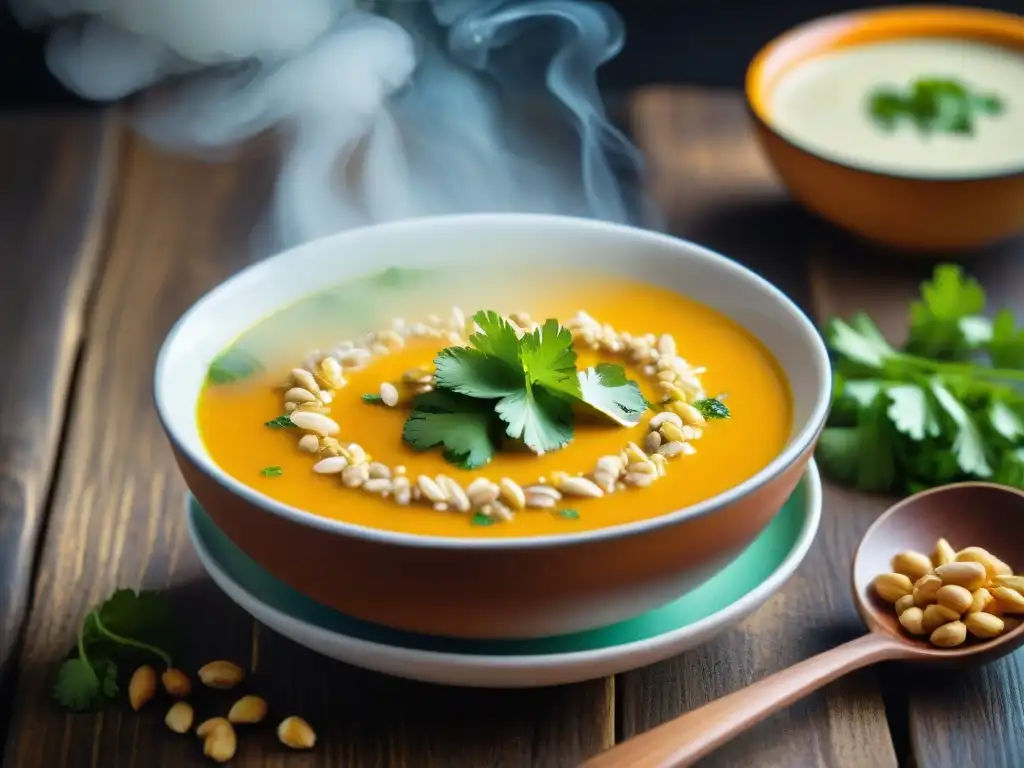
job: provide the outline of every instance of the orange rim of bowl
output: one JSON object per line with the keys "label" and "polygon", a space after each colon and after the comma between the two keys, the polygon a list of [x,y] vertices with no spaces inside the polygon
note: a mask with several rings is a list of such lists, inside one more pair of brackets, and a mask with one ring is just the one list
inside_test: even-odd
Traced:
{"label": "orange rim of bowl", "polygon": [[772,124],[768,102],[769,95],[784,76],[806,62],[835,51],[883,41],[928,37],[976,41],[1017,50],[1024,56],[1024,16],[1009,13],[959,6],[911,6],[898,8],[862,9],[818,18],[793,27],[770,41],[757,52],[748,66],[745,77],[745,93],[748,110],[757,123],[780,140],[830,165],[882,177],[935,182],[966,182],[1009,178],[1024,175],[1024,166],[1006,172],[932,176],[890,171],[826,157],[800,145],[777,131]]}

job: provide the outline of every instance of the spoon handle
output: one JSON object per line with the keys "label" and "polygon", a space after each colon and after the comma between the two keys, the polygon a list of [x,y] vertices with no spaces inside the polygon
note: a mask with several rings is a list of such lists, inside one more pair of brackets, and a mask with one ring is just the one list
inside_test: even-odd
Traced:
{"label": "spoon handle", "polygon": [[685,768],[747,728],[844,674],[879,661],[897,658],[903,655],[902,643],[880,634],[871,633],[796,664],[749,686],[682,715],[585,761],[579,768]]}

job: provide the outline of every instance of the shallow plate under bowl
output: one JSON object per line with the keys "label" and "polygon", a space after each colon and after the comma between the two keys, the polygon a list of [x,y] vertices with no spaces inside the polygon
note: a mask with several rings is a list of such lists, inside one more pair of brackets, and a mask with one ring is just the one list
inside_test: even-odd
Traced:
{"label": "shallow plate under bowl", "polygon": [[233,544],[190,496],[188,508],[189,533],[201,562],[218,586],[237,604],[263,624],[305,647],[352,665],[405,678],[448,685],[515,688],[563,684],[613,675],[660,661],[701,644],[756,610],[791,576],[808,552],[819,525],[822,505],[821,483],[816,465],[811,460],[797,489],[761,535],[731,564],[685,597],[633,619],[587,632],[533,640],[461,640],[408,633],[354,619],[314,601],[274,578]]}

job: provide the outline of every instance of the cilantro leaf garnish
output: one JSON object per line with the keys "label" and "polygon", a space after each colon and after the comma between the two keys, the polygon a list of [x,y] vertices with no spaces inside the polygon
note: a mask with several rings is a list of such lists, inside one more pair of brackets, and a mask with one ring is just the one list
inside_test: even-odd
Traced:
{"label": "cilantro leaf garnish", "polygon": [[471,335],[469,340],[473,347],[483,354],[500,360],[515,368],[519,368],[519,339],[514,328],[505,318],[493,311],[485,310],[474,314],[473,319],[480,331]]}
{"label": "cilantro leaf garnish", "polygon": [[636,426],[649,406],[637,383],[628,379],[624,370],[620,365],[600,364],[579,373],[580,401],[624,426]]}
{"label": "cilantro leaf garnish", "polygon": [[577,398],[581,397],[581,387],[576,368],[576,357],[571,332],[553,319],[548,319],[543,326],[524,336],[520,343],[519,358],[528,382],[533,385],[542,387],[552,393]]}
{"label": "cilantro leaf garnish", "polygon": [[825,337],[833,357],[835,384],[829,422],[820,439],[817,452],[823,470],[836,480],[868,491],[909,492],[961,480],[986,480],[1024,487],[1024,329],[1017,328],[1012,313],[1003,309],[991,321],[985,314],[985,294],[980,284],[951,265],[940,265],[921,287],[921,297],[910,306],[908,343],[898,348],[886,341],[870,318],[860,313],[848,322],[837,319],[828,322]]}
{"label": "cilantro leaf garnish", "polygon": [[443,445],[447,461],[466,468],[478,467],[489,461],[501,440],[500,431],[538,454],[560,449],[572,440],[574,433],[574,404],[584,403],[618,424],[634,426],[649,404],[620,366],[602,365],[581,374],[576,369],[577,358],[571,332],[552,318],[530,332],[522,333],[496,312],[483,310],[472,317],[479,330],[469,337],[470,345],[445,348],[435,358],[434,394],[447,393],[455,398],[446,400],[417,399],[403,434],[407,442],[419,451]]}
{"label": "cilantro leaf garnish", "polygon": [[525,388],[525,375],[518,363],[511,363],[501,358],[490,356],[479,350],[468,347],[449,347],[438,354],[434,361],[435,367],[435,382],[438,387],[475,398],[500,398]]}
{"label": "cilantro leaf garnish", "polygon": [[716,419],[728,419],[731,415],[730,411],[726,405],[720,400],[716,398],[704,398],[694,401],[692,404],[694,408],[704,416],[704,418],[709,420]]}
{"label": "cilantro leaf garnish", "polygon": [[570,442],[574,434],[573,415],[570,402],[553,394],[542,387],[529,386],[503,398],[495,405],[495,411],[506,424],[506,435],[519,440],[536,453],[543,453],[562,448]]}
{"label": "cilantro leaf garnish", "polygon": [[229,384],[243,380],[265,369],[262,363],[250,353],[242,349],[234,348],[226,351],[215,358],[208,369],[207,380],[211,385]]}
{"label": "cilantro leaf garnish", "polygon": [[403,427],[403,440],[418,452],[442,446],[445,459],[450,463],[465,469],[479,468],[490,462],[496,450],[496,436],[500,436],[500,425],[489,402],[441,389],[418,395],[413,402],[413,410]]}
{"label": "cilantro leaf garnish", "polygon": [[265,422],[265,426],[275,429],[288,428],[296,427],[295,425],[287,414],[285,414],[269,421]]}
{"label": "cilantro leaf garnish", "polygon": [[951,78],[933,77],[921,77],[912,82],[908,89],[902,90],[889,87],[881,87],[874,90],[869,99],[869,112],[876,125],[889,132],[895,130],[903,120],[910,122],[923,134],[942,133],[969,135],[974,134],[976,118],[981,115],[998,116],[1004,111],[1004,102],[996,94],[975,92],[967,85]]}
{"label": "cilantro leaf garnish", "polygon": [[57,703],[76,711],[96,710],[119,693],[117,662],[135,656],[157,656],[169,668],[172,664],[169,647],[173,639],[173,624],[169,606],[159,593],[122,589],[114,592],[108,600],[92,609],[86,616],[79,630],[75,647],[58,672],[53,694]]}

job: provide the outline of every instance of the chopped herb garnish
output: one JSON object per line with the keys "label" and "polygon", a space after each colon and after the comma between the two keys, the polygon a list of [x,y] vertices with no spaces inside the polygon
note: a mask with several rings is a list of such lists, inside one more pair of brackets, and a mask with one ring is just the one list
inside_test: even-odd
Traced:
{"label": "chopped herb garnish", "polygon": [[79,630],[75,647],[67,660],[61,666],[52,695],[59,704],[77,711],[94,710],[116,697],[119,691],[117,664],[134,656],[156,656],[169,668],[172,664],[169,648],[173,634],[173,623],[169,604],[156,592],[122,589],[115,592],[108,600],[92,609],[86,616]]}
{"label": "chopped herb garnish", "polygon": [[472,525],[483,526],[490,526],[495,522],[492,518],[478,512],[473,515],[470,521]]}
{"label": "chopped herb garnish", "polygon": [[578,510],[574,509],[560,509],[555,512],[555,516],[565,519],[570,520],[574,520],[579,519],[579,514]]}
{"label": "chopped herb garnish", "polygon": [[730,418],[730,412],[727,406],[720,400],[716,398],[703,398],[692,403],[693,407],[704,416],[704,418],[709,420],[716,419],[726,419]]}
{"label": "chopped herb garnish", "polygon": [[403,434],[405,441],[419,451],[443,444],[447,461],[465,468],[479,467],[488,462],[504,437],[522,443],[537,454],[563,448],[574,435],[574,405],[581,405],[623,426],[637,425],[648,404],[636,383],[629,380],[620,366],[602,365],[580,372],[576,370],[576,356],[570,331],[553,319],[519,338],[514,328],[495,311],[481,311],[473,318],[480,331],[469,338],[470,345],[444,348],[434,360],[436,391],[417,398]]}
{"label": "chopped herb garnish", "polygon": [[277,429],[284,428],[290,428],[295,427],[295,425],[287,414],[285,414],[264,423],[266,427]]}
{"label": "chopped herb garnish", "polygon": [[237,382],[247,378],[263,370],[263,365],[251,354],[241,349],[230,349],[217,357],[211,364],[208,370],[207,379],[210,384],[219,385]]}
{"label": "chopped herb garnish", "polygon": [[374,393],[366,393],[361,395],[361,399],[365,402],[370,403],[379,403],[383,401],[381,395]]}
{"label": "chopped herb garnish", "polygon": [[953,265],[940,265],[921,288],[921,297],[910,306],[909,341],[900,349],[889,344],[869,317],[860,313],[847,321],[835,319],[828,324],[825,336],[834,358],[834,394],[829,423],[819,442],[817,453],[822,468],[835,479],[867,491],[909,492],[961,480],[985,480],[1024,488],[1024,330],[1016,326],[1012,313],[1004,309],[991,320],[982,314],[986,304],[983,288]]}
{"label": "chopped herb garnish", "polygon": [[877,88],[870,97],[869,108],[871,117],[878,126],[887,131],[894,131],[902,120],[910,121],[922,134],[943,133],[970,135],[974,133],[976,117],[982,115],[995,116],[1004,112],[1003,100],[994,94],[974,92],[968,85],[953,79],[930,77],[916,79],[906,91],[888,87]]}
{"label": "chopped herb garnish", "polygon": [[278,466],[267,466],[260,470],[260,474],[265,477],[278,477],[283,475],[284,471],[282,467]]}

